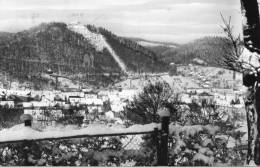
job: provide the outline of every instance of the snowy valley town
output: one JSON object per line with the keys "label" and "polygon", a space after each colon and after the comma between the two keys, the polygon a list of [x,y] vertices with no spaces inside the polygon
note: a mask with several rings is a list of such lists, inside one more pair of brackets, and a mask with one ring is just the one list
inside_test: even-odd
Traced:
{"label": "snowy valley town", "polygon": [[260,21],[258,0],[196,0],[192,1],[172,0],[59,0],[55,1],[47,0],[0,0],[0,163],[4,166],[256,166],[260,165],[260,96],[259,91],[260,63]]}

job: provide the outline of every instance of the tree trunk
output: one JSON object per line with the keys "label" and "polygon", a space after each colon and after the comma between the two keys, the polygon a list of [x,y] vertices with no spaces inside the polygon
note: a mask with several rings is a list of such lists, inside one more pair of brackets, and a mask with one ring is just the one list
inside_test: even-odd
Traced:
{"label": "tree trunk", "polygon": [[260,88],[258,88],[258,84],[257,82],[257,86],[255,94],[255,102],[254,102],[256,110],[255,113],[255,118],[254,122],[255,121],[253,126],[255,130],[254,139],[254,158],[255,164],[260,165],[260,133],[259,135],[260,129]]}
{"label": "tree trunk", "polygon": [[[248,131],[248,147],[247,164],[253,164],[260,165],[260,137],[258,132],[260,131],[260,91],[257,80],[260,79],[255,79],[254,84],[250,87],[248,87],[248,91],[247,96],[245,101],[245,105],[247,117]],[[258,53],[260,56],[260,27],[258,3],[257,0],[241,0],[241,8],[243,19],[243,27],[244,45],[249,51]],[[259,73],[256,78],[260,78]]]}
{"label": "tree trunk", "polygon": [[259,128],[260,118],[259,116],[260,104],[256,102],[260,100],[260,90],[258,87],[255,91],[254,87],[250,87],[252,88],[248,88],[248,93],[245,101],[245,105],[247,117],[248,131],[248,148],[247,159],[246,163],[248,164],[252,164],[252,162],[253,162],[258,165],[260,164],[260,149],[259,136],[260,138],[258,131],[259,133]]}

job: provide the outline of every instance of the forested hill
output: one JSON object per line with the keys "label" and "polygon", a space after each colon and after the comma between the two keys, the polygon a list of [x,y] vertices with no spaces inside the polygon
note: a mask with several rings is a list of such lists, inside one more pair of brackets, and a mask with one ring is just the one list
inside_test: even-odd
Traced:
{"label": "forested hill", "polygon": [[182,64],[197,63],[203,62],[204,65],[211,66],[218,66],[219,68],[220,64],[217,62],[222,59],[222,57],[224,54],[224,49],[225,42],[222,41],[226,39],[222,37],[203,37],[205,38],[198,39],[193,41],[186,44],[184,44],[174,45],[177,47],[170,47],[166,45],[156,46],[145,46],[146,48],[151,50],[157,53],[159,59],[165,62],[174,62],[178,64]]}
{"label": "forested hill", "polygon": [[89,25],[85,26],[78,23],[68,25],[64,23],[45,23],[25,31],[19,32],[14,34],[8,33],[0,33],[0,61],[1,63],[0,70],[5,72],[14,77],[23,79],[27,77],[42,73],[49,69],[64,75],[74,75],[90,73],[108,73],[115,72],[119,73],[136,72],[156,72],[165,71],[166,69],[165,63],[159,61],[153,52],[131,41],[117,36],[104,28],[96,28],[95,26]]}

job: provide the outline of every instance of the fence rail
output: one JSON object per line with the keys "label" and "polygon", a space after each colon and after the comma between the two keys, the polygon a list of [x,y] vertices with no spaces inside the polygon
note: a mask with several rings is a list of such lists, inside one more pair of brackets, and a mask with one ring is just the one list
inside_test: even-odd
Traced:
{"label": "fence rail", "polygon": [[0,144],[7,144],[20,142],[27,141],[41,141],[48,140],[50,141],[54,140],[71,139],[77,138],[94,137],[106,137],[121,136],[134,135],[151,134],[155,132],[153,131],[146,131],[142,132],[133,132],[119,133],[103,134],[89,134],[77,135],[69,136],[53,137],[49,137],[43,138],[45,137],[33,139],[24,139],[10,140],[0,141]]}
{"label": "fence rail", "polygon": [[0,131],[0,143],[6,143],[22,141],[27,140],[35,140],[33,141],[47,140],[66,139],[73,138],[94,137],[115,136],[131,135],[144,134],[153,133],[154,129],[154,128],[158,128],[159,124],[154,124],[140,125],[135,125],[128,128],[112,127],[97,125],[89,125],[85,128],[76,129],[66,128],[55,128],[51,130],[45,131],[40,131],[32,129],[31,126],[19,126],[14,128],[16,129],[8,129]]}

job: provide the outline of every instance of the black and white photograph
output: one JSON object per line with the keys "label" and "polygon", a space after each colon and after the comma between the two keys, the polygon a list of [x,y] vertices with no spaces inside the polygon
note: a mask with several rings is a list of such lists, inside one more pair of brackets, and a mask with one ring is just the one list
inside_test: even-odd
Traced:
{"label": "black and white photograph", "polygon": [[0,166],[172,166],[260,166],[260,16],[259,9],[260,0],[0,0]]}

